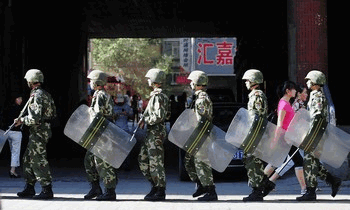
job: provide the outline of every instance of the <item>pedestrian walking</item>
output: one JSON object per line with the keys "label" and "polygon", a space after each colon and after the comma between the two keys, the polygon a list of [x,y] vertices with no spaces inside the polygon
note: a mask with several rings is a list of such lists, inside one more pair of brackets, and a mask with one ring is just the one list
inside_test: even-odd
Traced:
{"label": "pedestrian walking", "polygon": [[[126,132],[130,134],[132,133],[129,129],[128,123],[129,119],[131,119],[133,115],[133,112],[127,101],[127,95],[117,94],[114,107],[113,110],[114,110],[114,114],[113,118],[115,119],[115,125],[122,129]],[[125,160],[120,168],[122,168],[126,170],[130,170],[131,166],[131,162],[130,153]]]}
{"label": "pedestrian walking", "polygon": [[115,119],[115,124],[122,129],[128,133],[131,133],[128,126],[128,120],[132,118],[133,113],[132,109],[128,104],[126,98],[126,97],[121,94],[117,94],[117,95],[113,109],[114,114],[113,118]]}
{"label": "pedestrian walking", "polygon": [[137,123],[139,119],[138,120],[139,116],[138,101],[138,97],[137,95],[133,95],[131,103],[131,105],[133,112],[133,128],[134,126],[135,120],[136,122]]}
{"label": "pedestrian walking", "polygon": [[[116,195],[115,190],[117,183],[117,178],[116,169],[106,162],[89,151],[87,151],[84,160],[84,164],[87,175],[87,178],[91,185],[91,189],[84,197],[87,201],[96,197],[96,200],[106,200],[110,201],[112,200],[116,200]],[[90,80],[90,85],[92,90],[95,90],[89,111],[92,116],[96,115],[98,113],[102,114],[108,120],[112,121],[113,113],[113,100],[111,96],[107,93],[104,87],[107,82],[107,74],[99,70],[94,70],[87,76]],[[104,183],[105,189],[105,193],[102,194],[102,190],[99,183],[100,181],[100,177]]]}
{"label": "pedestrian walking", "polygon": [[[189,153],[186,153],[185,158],[185,167],[191,180],[196,183],[196,190],[192,196],[197,197],[203,195],[203,197],[198,198],[199,201],[214,201],[218,200],[217,194],[215,188],[212,171],[212,168],[208,165]],[[193,109],[197,117],[198,122],[207,120],[212,121],[213,117],[213,106],[209,96],[206,92],[206,88],[208,84],[208,77],[206,73],[202,71],[196,70],[190,73],[188,80],[191,80],[191,90],[195,91],[193,97],[192,104],[189,108]]]}
{"label": "pedestrian walking", "polygon": [[[289,106],[291,104],[286,102],[291,94],[291,90],[294,86],[296,90],[296,97],[292,105],[293,111],[296,112],[300,109],[305,107],[304,103],[307,99],[308,94],[306,88],[302,88],[296,85],[292,82],[285,82],[282,88],[282,93],[284,93],[283,97],[280,102],[282,103],[277,107],[279,108],[278,117],[278,125],[280,130],[281,121],[283,126],[286,119],[285,116],[288,111],[290,114],[291,110]],[[270,164],[265,168],[265,174],[272,177],[269,178],[269,180],[275,183],[279,177],[283,176],[289,169],[295,166],[295,174],[297,178],[301,188],[301,193],[302,195],[306,193],[306,187],[303,169],[303,157],[299,150],[293,157],[286,165],[284,164],[275,170],[272,168]],[[293,155],[297,148],[293,145],[290,151],[288,158]],[[290,96],[289,102],[294,99]],[[289,124],[286,127],[288,128]],[[285,114],[282,113],[286,112]],[[271,173],[274,172],[274,174]]]}
{"label": "pedestrian walking", "polygon": [[[277,111],[278,117],[277,122],[277,126],[275,136],[277,137],[281,135],[288,129],[289,125],[295,114],[295,112],[290,102],[292,98],[296,97],[296,92],[297,87],[295,83],[290,81],[286,81],[283,85],[281,90],[282,96],[279,102]],[[289,152],[289,155],[292,156],[292,159],[295,165],[295,173],[301,187],[302,191],[306,189],[304,178],[303,169],[303,158],[298,151],[294,154],[298,147],[292,146]],[[275,183],[278,178],[283,175],[280,167],[272,176],[271,175],[276,169],[270,164],[268,164],[264,171],[267,176],[271,176],[269,180]],[[266,191],[264,194],[270,193]],[[268,190],[273,190],[273,187]],[[297,102],[300,103],[302,102]]]}
{"label": "pedestrian walking", "polygon": [[166,181],[164,163],[164,151],[163,142],[166,136],[166,131],[165,120],[170,118],[170,103],[168,98],[162,91],[162,85],[165,78],[165,72],[159,69],[150,69],[145,76],[148,80],[149,85],[153,90],[150,95],[150,99],[145,111],[139,127],[143,128],[144,124],[147,124],[146,138],[141,147],[139,158],[138,157],[140,169],[142,173],[152,185],[152,189],[144,198],[145,200],[152,201],[158,201],[165,200],[166,194],[165,195]]}
{"label": "pedestrian walking", "polygon": [[[11,168],[9,172],[10,179],[11,178],[20,178],[21,176],[16,172],[16,168],[20,166],[20,154],[21,150],[22,134],[22,130],[21,126],[18,126],[9,131],[7,135],[11,153]],[[7,108],[5,108],[3,116],[4,117],[3,121],[4,125],[4,130],[6,130],[13,124],[13,120],[19,116],[22,109],[23,109],[23,104],[22,106],[23,99],[21,94],[17,93],[13,93],[14,97],[15,96]]]}
{"label": "pedestrian walking", "polygon": [[[24,116],[15,119],[15,126],[17,127],[23,124],[30,127],[29,132],[30,132],[28,145],[23,158],[23,173],[26,184],[23,191],[16,194],[20,197],[25,198],[34,197],[34,199],[52,199],[54,196],[52,189],[52,178],[47,157],[46,146],[52,135],[51,128],[51,122],[56,116],[56,108],[53,100],[50,94],[41,87],[41,86],[44,81],[44,75],[40,70],[32,69],[27,71],[25,78],[27,80],[28,86],[31,90],[29,99],[28,100],[28,105],[24,107]],[[39,181],[42,187],[42,191],[39,195],[35,196],[35,191],[34,186],[37,181]]]}

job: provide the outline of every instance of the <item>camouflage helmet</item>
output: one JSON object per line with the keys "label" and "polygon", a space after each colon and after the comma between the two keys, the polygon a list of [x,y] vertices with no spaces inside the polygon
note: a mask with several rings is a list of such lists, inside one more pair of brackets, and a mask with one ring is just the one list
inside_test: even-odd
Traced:
{"label": "camouflage helmet", "polygon": [[204,86],[206,86],[208,83],[208,77],[206,73],[202,71],[198,70],[195,70],[191,72],[187,79],[192,81],[195,85]]}
{"label": "camouflage helmet", "polygon": [[88,78],[91,80],[93,80],[97,85],[102,86],[106,84],[107,83],[107,79],[108,75],[104,72],[100,70],[95,70],[91,71],[87,77]]}
{"label": "camouflage helmet", "polygon": [[247,70],[244,74],[242,78],[244,80],[248,80],[253,83],[259,84],[263,83],[263,73],[262,75],[261,71],[254,69],[249,69],[251,70]]}
{"label": "camouflage helmet", "polygon": [[38,82],[43,83],[44,79],[44,75],[43,74],[40,70],[36,69],[31,69],[27,71],[24,78],[28,81],[27,82],[37,83]]}
{"label": "camouflage helmet", "polygon": [[165,72],[163,70],[155,68],[150,69],[146,74],[145,77],[150,79],[152,83],[156,83],[161,84],[165,79]]}
{"label": "camouflage helmet", "polygon": [[324,85],[326,82],[326,76],[321,71],[315,70],[311,70],[307,75],[305,78],[307,80],[311,80],[312,83],[319,85]]}

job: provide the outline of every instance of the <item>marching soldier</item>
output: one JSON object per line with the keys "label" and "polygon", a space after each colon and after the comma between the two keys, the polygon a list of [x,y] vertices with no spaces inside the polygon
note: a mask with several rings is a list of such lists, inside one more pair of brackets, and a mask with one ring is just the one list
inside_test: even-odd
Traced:
{"label": "marching soldier", "polygon": [[140,123],[140,127],[143,128],[144,124],[147,124],[146,138],[141,148],[139,156],[139,163],[140,169],[144,176],[151,182],[152,188],[150,192],[144,198],[145,200],[152,201],[158,201],[165,200],[165,190],[166,184],[164,162],[164,152],[163,141],[166,136],[165,120],[170,117],[169,100],[167,96],[163,93],[161,88],[163,81],[165,78],[165,72],[159,69],[150,69],[145,76],[148,80],[149,86],[153,88],[153,90],[150,95],[151,97],[144,113],[144,117]]}
{"label": "marching soldier", "polygon": [[[46,145],[49,139],[52,135],[50,122],[56,115],[56,108],[53,100],[50,94],[44,90],[43,90],[41,86],[44,80],[44,75],[40,70],[33,69],[28,70],[24,78],[27,80],[28,85],[31,90],[30,97],[28,100],[27,104],[22,112],[27,114],[25,116],[15,119],[15,125],[16,127],[23,124],[29,126],[30,128],[29,142],[23,159],[23,171],[26,184],[24,189],[22,192],[18,192],[17,195],[22,198],[30,198],[34,196],[34,199],[52,199],[54,195],[52,189],[52,179],[49,166],[47,159]],[[35,196],[35,190],[34,188],[36,181],[39,181],[42,187],[42,191],[39,195]]]}
{"label": "marching soldier", "polygon": [[[208,165],[189,153],[186,153],[185,158],[185,167],[191,180],[196,183],[197,187],[196,191],[193,195],[193,197],[205,195],[197,200],[204,201],[214,201],[218,200],[217,194],[215,190],[215,187],[213,179],[212,168]],[[190,108],[193,109],[196,114],[198,121],[200,121],[204,118],[208,119],[211,121],[213,117],[213,113],[212,102],[209,97],[205,91],[208,83],[208,78],[205,72],[197,70],[196,71],[192,71],[188,78],[192,82],[190,83],[192,90],[196,91],[195,92],[193,98],[192,104]]]}
{"label": "marching soldier", "polygon": [[[109,164],[93,154],[92,152],[87,151],[85,156],[84,163],[88,181],[91,183],[91,189],[85,197],[83,198],[89,200],[97,197],[96,200],[116,200],[116,195],[115,190],[117,183],[117,178],[116,169]],[[99,70],[93,70],[88,76],[90,83],[91,89],[95,90],[92,100],[91,105],[89,110],[91,115],[94,115],[98,113],[102,114],[108,120],[112,121],[113,113],[113,100],[111,96],[105,91],[104,86],[107,81],[107,75],[103,72]],[[102,190],[99,184],[101,177],[106,189],[104,194],[102,194]]]}
{"label": "marching soldier", "polygon": [[[302,196],[295,199],[298,201],[315,201],[316,199],[317,177],[325,181],[332,186],[332,197],[335,197],[338,191],[341,184],[341,179],[338,178],[331,175],[320,162],[319,159],[315,158],[313,152],[309,153],[306,153],[304,157],[303,169],[304,169],[305,178],[307,189],[306,193]],[[308,89],[311,89],[310,98],[308,103],[308,107],[311,117],[312,121],[314,121],[319,117],[323,118],[327,118],[328,114],[327,107],[328,106],[326,98],[324,94],[321,90],[321,87],[326,83],[326,79],[325,75],[321,72],[317,70],[311,70],[305,78],[308,81],[306,82]]]}
{"label": "marching soldier", "polygon": [[[247,171],[248,179],[248,183],[253,189],[251,194],[247,197],[243,198],[243,201],[263,201],[263,197],[267,195],[276,185],[267,179],[269,178],[264,174],[264,163],[261,159],[257,158],[251,154],[244,154],[243,159],[244,164]],[[245,82],[247,89],[251,91],[248,96],[249,98],[248,104],[247,106],[250,117],[254,118],[256,114],[257,115],[262,118],[266,118],[268,109],[267,103],[267,99],[264,93],[259,88],[259,84],[263,83],[263,74],[258,70],[252,69],[245,72],[242,79],[247,81]]]}

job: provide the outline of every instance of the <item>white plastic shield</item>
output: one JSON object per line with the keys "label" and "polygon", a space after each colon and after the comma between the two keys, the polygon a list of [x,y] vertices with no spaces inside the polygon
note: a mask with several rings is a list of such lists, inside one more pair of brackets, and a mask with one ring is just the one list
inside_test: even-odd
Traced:
{"label": "white plastic shield", "polygon": [[[312,152],[315,157],[331,166],[335,168],[339,168],[345,160],[347,156],[350,151],[350,134],[345,132],[331,124],[328,124],[321,138],[315,148],[312,148]],[[311,127],[311,122],[310,114],[306,109],[302,109],[297,112],[292,120],[288,129],[285,136],[286,140],[295,146],[300,148]]]}
{"label": "white plastic shield", "polygon": [[[170,141],[187,152],[189,152],[193,149],[195,157],[207,164],[217,171],[222,172],[226,169],[238,149],[225,141],[225,132],[216,126],[212,126],[212,128],[207,130],[203,129],[203,133],[205,131],[209,133],[203,140],[201,144],[193,144],[196,140],[200,141],[199,139],[191,140],[191,137],[195,131],[200,123],[197,119],[196,115],[192,109],[186,109],[178,118],[172,127],[169,133],[168,137],[169,141]],[[201,132],[195,136],[200,136],[202,134]]]}
{"label": "white plastic shield", "polygon": [[77,108],[68,121],[64,130],[64,134],[83,147],[90,151],[95,155],[108,163],[115,168],[119,168],[130,152],[136,143],[136,139],[135,138],[130,142],[131,135],[126,132],[114,124],[110,122],[100,115],[96,115],[92,116],[89,112],[89,107],[85,105],[81,105],[81,106]]}
{"label": "white plastic shield", "polygon": [[[264,130],[258,141],[253,144],[250,149],[250,154],[255,156],[268,163],[276,167],[280,166],[283,162],[289,151],[291,147],[284,139],[284,133],[285,133],[282,129],[276,130],[277,126],[269,122],[265,122],[261,127]],[[246,148],[244,141],[246,140],[247,136],[256,131],[254,124],[256,120],[262,120],[257,117],[253,118],[249,115],[249,112],[245,108],[241,108],[236,114],[230,125],[230,126],[226,134],[226,141],[232,144],[237,147],[241,148],[247,152]]]}

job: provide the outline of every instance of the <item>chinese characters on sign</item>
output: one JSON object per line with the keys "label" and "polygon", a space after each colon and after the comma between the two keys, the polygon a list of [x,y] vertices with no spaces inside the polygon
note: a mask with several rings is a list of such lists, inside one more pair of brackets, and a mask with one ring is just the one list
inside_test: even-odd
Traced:
{"label": "chinese characters on sign", "polygon": [[190,72],[191,62],[192,53],[191,52],[191,38],[181,38],[180,41],[180,65],[183,69],[186,72]]}
{"label": "chinese characters on sign", "polygon": [[229,43],[225,41],[221,43],[216,43],[218,52],[217,56],[216,57],[218,66],[219,65],[233,65],[233,58],[232,51],[233,43]]}
{"label": "chinese characters on sign", "polygon": [[[232,48],[234,43],[232,43],[224,41],[225,42],[220,43],[216,43],[217,50],[216,63],[218,65],[233,65],[233,59]],[[214,47],[214,43],[204,43],[204,44],[200,42],[200,43],[197,44],[198,48],[197,51],[199,54],[198,61],[197,59],[197,64],[202,64],[200,63],[207,64],[214,64],[215,60],[208,60],[207,55],[208,48],[212,48]]]}
{"label": "chinese characters on sign", "polygon": [[236,53],[236,38],[196,38],[194,42],[194,48],[195,69],[198,69],[204,71],[208,74],[223,75],[230,75],[234,74],[233,63],[234,65],[234,57]]}
{"label": "chinese characters on sign", "polygon": [[207,57],[207,53],[208,49],[206,48],[213,48],[214,44],[212,43],[199,43],[197,44],[198,48],[197,51],[199,54],[198,61],[197,59],[197,64],[202,64],[200,63],[207,64],[214,64],[214,60],[208,60]]}

